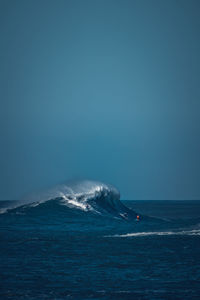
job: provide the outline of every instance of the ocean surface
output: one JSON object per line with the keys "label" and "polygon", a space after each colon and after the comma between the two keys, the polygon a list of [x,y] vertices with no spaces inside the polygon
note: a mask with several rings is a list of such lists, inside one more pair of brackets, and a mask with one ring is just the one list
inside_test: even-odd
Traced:
{"label": "ocean surface", "polygon": [[83,181],[63,184],[38,195],[34,195],[20,202],[12,201],[1,201],[0,228],[0,299],[49,299],[53,300],[72,299],[157,299],[200,299],[200,201],[126,201],[120,200],[119,192],[112,186],[97,182]]}

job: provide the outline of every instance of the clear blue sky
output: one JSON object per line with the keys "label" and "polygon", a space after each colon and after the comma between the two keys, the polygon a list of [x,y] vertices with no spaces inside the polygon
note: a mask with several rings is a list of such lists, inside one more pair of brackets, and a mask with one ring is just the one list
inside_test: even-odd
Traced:
{"label": "clear blue sky", "polygon": [[121,192],[123,199],[200,199],[200,71],[200,0],[186,0],[79,0],[0,0],[0,132],[1,136],[0,149],[0,199],[17,199],[29,191],[62,182],[69,179],[82,178],[101,180],[115,185]]}

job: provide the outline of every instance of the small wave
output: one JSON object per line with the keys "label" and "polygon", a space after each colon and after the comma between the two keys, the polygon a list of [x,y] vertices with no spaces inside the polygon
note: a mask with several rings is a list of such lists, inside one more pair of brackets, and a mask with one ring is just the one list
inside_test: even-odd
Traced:
{"label": "small wave", "polygon": [[120,235],[118,234],[110,236],[105,236],[108,237],[126,238],[131,237],[138,237],[155,236],[165,236],[182,235],[200,235],[200,229],[194,229],[192,230],[173,231],[167,231],[149,232],[138,232],[123,234]]}

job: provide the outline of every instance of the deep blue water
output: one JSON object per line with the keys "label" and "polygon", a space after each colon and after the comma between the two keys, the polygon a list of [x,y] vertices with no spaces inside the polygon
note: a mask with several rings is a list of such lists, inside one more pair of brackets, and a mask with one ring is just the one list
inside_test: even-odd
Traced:
{"label": "deep blue water", "polygon": [[[0,236],[1,241],[0,254],[0,299],[122,299],[200,299],[200,201],[125,201],[113,211],[114,200],[110,200],[108,208],[104,202],[100,213],[94,213],[87,206],[86,210],[64,205],[61,199],[55,199],[34,205],[22,206],[5,211],[0,216]],[[1,202],[1,207],[7,207],[9,202]],[[136,213],[140,215],[140,221],[136,222]],[[102,198],[94,203],[102,203]],[[127,213],[120,213],[125,209]],[[119,208],[119,217],[116,215]]]}

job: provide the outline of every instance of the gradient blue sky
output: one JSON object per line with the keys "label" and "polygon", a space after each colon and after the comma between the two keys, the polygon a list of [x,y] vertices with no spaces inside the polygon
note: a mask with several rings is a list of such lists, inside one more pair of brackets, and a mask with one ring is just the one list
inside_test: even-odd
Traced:
{"label": "gradient blue sky", "polygon": [[189,0],[71,0],[0,0],[0,132],[1,136],[0,153],[0,199],[18,199],[25,193],[74,178],[85,178],[105,181],[118,187],[124,199],[200,199],[200,120],[200,0]]}

